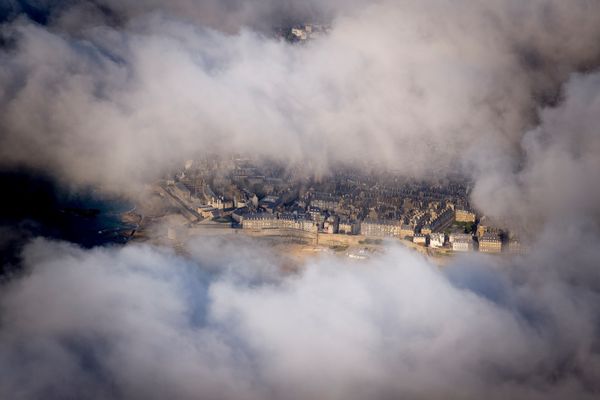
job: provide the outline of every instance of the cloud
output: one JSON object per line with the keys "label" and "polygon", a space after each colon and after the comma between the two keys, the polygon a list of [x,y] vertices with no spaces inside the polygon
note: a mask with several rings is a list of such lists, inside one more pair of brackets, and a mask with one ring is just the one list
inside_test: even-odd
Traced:
{"label": "cloud", "polygon": [[[86,23],[74,29],[58,16],[46,27],[19,20],[2,27],[10,45],[2,54],[0,84],[7,89],[0,100],[1,154],[4,165],[26,164],[49,171],[70,182],[126,188],[160,174],[167,166],[200,152],[244,152],[305,167],[307,173],[326,171],[342,163],[369,162],[416,177],[459,171],[479,177],[498,172],[507,180],[524,162],[523,135],[537,124],[537,107],[555,103],[562,86],[574,71],[587,71],[598,64],[598,14],[595,3],[579,1],[566,5],[561,1],[541,0],[526,3],[504,0],[475,4],[463,1],[451,3],[436,1],[325,2],[322,6],[331,10],[332,33],[305,46],[294,46],[270,37],[249,19],[240,17],[233,30],[220,31],[213,28],[225,24],[230,9],[275,10],[272,2],[229,2],[179,2],[101,2],[121,20],[115,25],[101,19],[77,19]],[[261,24],[275,24],[268,12],[259,12]],[[302,3],[285,1],[282,7],[293,9]]]}
{"label": "cloud", "polygon": [[489,172],[478,179],[472,198],[483,207],[489,214],[534,222],[548,220],[568,225],[573,221],[584,219],[593,224],[598,222],[600,216],[599,211],[600,191],[592,183],[600,171],[600,136],[595,120],[600,107],[600,97],[597,92],[600,87],[600,74],[595,73],[584,75],[574,75],[564,86],[564,100],[557,107],[545,108],[540,111],[540,124],[525,134],[520,143],[525,155],[522,167],[516,174],[508,174],[500,170]]}
{"label": "cloud", "polygon": [[360,265],[329,257],[308,261],[298,273],[278,273],[288,261],[250,243],[193,242],[187,258],[159,248],[134,245],[83,250],[68,244],[37,240],[23,250],[25,275],[6,284],[0,296],[0,397],[21,398],[261,398],[594,398],[600,389],[598,240],[599,192],[593,185],[600,170],[597,123],[600,14],[597,2],[556,0],[467,2],[426,1],[326,2],[316,8],[327,8],[333,25],[330,35],[298,47],[270,37],[267,28],[301,3],[245,2],[70,2],[50,13],[46,26],[18,19],[1,26],[0,83],[0,163],[4,169],[26,164],[70,183],[126,191],[199,152],[244,152],[304,167],[309,174],[359,160],[416,177],[460,171],[474,179],[473,201],[488,215],[531,225],[532,254],[509,261],[482,257],[460,258],[441,272],[416,255],[396,247]]}
{"label": "cloud", "polygon": [[244,26],[266,31],[272,29],[274,24],[281,24],[299,22],[310,20],[314,22],[327,20],[337,13],[353,9],[369,3],[363,0],[330,0],[324,1],[304,0],[173,0],[168,2],[160,0],[148,0],[141,2],[130,0],[56,0],[52,1],[36,0],[11,0],[1,11],[5,11],[10,18],[19,13],[24,13],[30,18],[69,30],[77,30],[90,24],[104,24],[119,25],[128,20],[151,13],[165,15],[175,19],[210,27],[225,32],[235,32]]}
{"label": "cloud", "polygon": [[[193,243],[205,257],[200,261],[173,255],[169,250],[140,246],[83,250],[70,245],[38,240],[27,247],[23,256],[28,275],[4,288],[0,302],[3,322],[0,335],[1,392],[4,398],[50,398],[236,398],[482,398],[593,398],[598,389],[599,359],[597,351],[598,336],[597,287],[568,284],[533,257],[520,265],[507,265],[485,258],[462,261],[442,272],[417,255],[397,246],[365,263],[349,264],[333,257],[309,261],[301,272],[291,275],[264,274],[264,267],[275,259],[263,250],[253,259],[240,253],[209,261],[202,250],[215,244]],[[220,271],[208,266],[211,262],[222,267]]]}

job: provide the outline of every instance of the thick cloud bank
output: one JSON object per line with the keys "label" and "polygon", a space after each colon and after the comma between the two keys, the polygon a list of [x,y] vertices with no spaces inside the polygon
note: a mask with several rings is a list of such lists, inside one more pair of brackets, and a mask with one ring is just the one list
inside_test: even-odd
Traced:
{"label": "thick cloud bank", "polygon": [[[262,249],[237,254],[226,250],[216,259],[215,243],[194,243],[196,258],[183,259],[167,251],[142,246],[82,250],[69,245],[38,240],[24,251],[27,276],[5,288],[1,296],[2,324],[0,331],[0,395],[4,398],[161,398],[278,399],[451,398],[534,399],[595,398],[600,390],[599,317],[598,308],[600,281],[597,270],[583,280],[570,272],[568,277],[539,253],[516,265],[501,265],[486,258],[466,260],[441,272],[407,249],[395,248],[365,263],[347,264],[334,258],[311,261],[300,274],[278,275],[275,259]],[[583,254],[576,259],[582,265],[589,261]],[[591,256],[597,258],[598,249],[590,248]]]}
{"label": "thick cloud bank", "polygon": [[600,129],[597,123],[597,116],[600,111],[600,73],[589,75],[574,75],[565,86],[563,102],[558,106],[541,110],[539,126],[525,133],[521,141],[524,158],[520,170],[515,173],[507,173],[502,169],[489,170],[478,177],[472,199],[477,203],[489,214],[532,222],[554,220],[569,226],[574,220],[584,219],[597,224],[600,220],[600,189],[594,183],[600,173]]}
{"label": "thick cloud bank", "polygon": [[[539,122],[538,107],[560,103],[562,89],[574,71],[591,72],[600,59],[600,3],[592,1],[537,0],[528,2],[501,0],[482,2],[460,1],[338,1],[322,2],[230,1],[108,2],[65,2],[43,27],[20,18],[2,27],[4,49],[0,56],[0,156],[4,165],[26,164],[49,171],[71,182],[111,185],[122,189],[161,172],[166,165],[205,150],[242,152],[302,164],[309,171],[323,171],[342,162],[366,161],[414,175],[462,170],[483,179],[511,180],[527,160],[529,148],[537,144],[534,134],[524,146],[525,133]],[[271,14],[302,15],[303,5],[331,18],[331,33],[302,47],[276,39],[257,26],[273,26],[281,21]],[[562,130],[558,135],[571,137],[571,130]]]}

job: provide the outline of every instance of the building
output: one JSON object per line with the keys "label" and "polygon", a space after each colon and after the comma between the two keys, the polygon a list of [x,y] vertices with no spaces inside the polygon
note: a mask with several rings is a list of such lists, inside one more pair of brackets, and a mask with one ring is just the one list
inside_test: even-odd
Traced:
{"label": "building", "polygon": [[310,216],[315,222],[320,223],[324,221],[325,219],[325,214],[320,208],[311,206],[309,206],[307,212]]}
{"label": "building", "polygon": [[302,215],[297,215],[288,213],[279,215],[268,213],[247,213],[242,220],[242,228],[252,230],[281,229],[286,229],[299,230],[309,232],[317,232],[317,226],[314,221]]}
{"label": "building", "polygon": [[476,220],[476,214],[470,211],[463,209],[456,209],[454,214],[455,214],[455,222],[474,223]]}
{"label": "building", "polygon": [[400,222],[386,221],[362,221],[360,230],[362,235],[370,237],[401,237],[402,229],[402,225]]}
{"label": "building", "polygon": [[274,196],[267,196],[265,197],[259,201],[258,205],[267,212],[273,214],[274,214],[277,207],[281,202],[279,198]]}
{"label": "building", "polygon": [[440,248],[444,246],[445,241],[445,237],[444,233],[431,233],[430,236],[429,242],[429,246],[433,248]]}
{"label": "building", "polygon": [[340,220],[338,226],[338,233],[342,234],[355,235],[359,233],[360,229],[360,225],[356,223],[349,220]]}
{"label": "building", "polygon": [[413,243],[425,246],[427,243],[427,236],[424,234],[415,234],[413,237]]}
{"label": "building", "polygon": [[201,215],[204,218],[213,218],[221,216],[221,210],[218,209],[210,206],[201,206],[196,209],[197,213]]}
{"label": "building", "polygon": [[220,210],[232,208],[234,207],[234,202],[232,199],[228,199],[223,196],[211,196],[209,200],[209,205],[215,208]]}
{"label": "building", "polygon": [[280,214],[276,220],[275,218],[276,224],[276,228],[285,229],[300,229],[300,227],[297,222],[297,217],[293,214],[287,213],[283,213],[285,214]]}
{"label": "building", "polygon": [[338,233],[339,227],[339,218],[334,216],[329,216],[325,221],[324,223],[323,230],[325,233],[333,234]]}
{"label": "building", "polygon": [[502,244],[500,236],[494,233],[485,232],[479,239],[479,251],[486,253],[500,253],[502,250]]}
{"label": "building", "polygon": [[337,211],[339,208],[339,198],[334,196],[326,196],[320,195],[322,196],[316,196],[310,201],[310,205],[319,209],[324,210]]}
{"label": "building", "polygon": [[247,207],[248,204],[245,198],[241,195],[235,195],[233,199],[233,207],[237,209]]}
{"label": "building", "polygon": [[295,229],[299,229],[303,231],[316,233],[318,230],[318,224],[314,221],[307,217],[298,217],[297,220],[297,228]]}
{"label": "building", "polygon": [[449,236],[449,242],[452,243],[456,240],[467,239],[468,239],[472,240],[472,236],[471,234],[459,233],[450,233]]}
{"label": "building", "polygon": [[250,197],[250,201],[253,207],[256,208],[257,208],[259,204],[259,200],[256,194],[252,193],[252,195]]}
{"label": "building", "polygon": [[409,225],[404,224],[401,226],[400,237],[403,239],[407,237],[411,237],[415,235],[414,229],[413,227]]}
{"label": "building", "polygon": [[421,228],[420,233],[423,235],[428,235],[432,233],[431,225],[427,224]]}
{"label": "building", "polygon": [[463,235],[464,236],[454,237],[452,243],[452,250],[458,252],[468,252],[473,250],[473,240],[472,236],[468,235],[466,235],[466,237]]}
{"label": "building", "polygon": [[245,215],[242,221],[242,225],[243,229],[259,230],[264,229],[274,229],[278,227],[276,220],[277,220],[276,215],[269,213],[250,213]]}
{"label": "building", "polygon": [[479,221],[477,226],[476,233],[478,238],[481,238],[485,232],[486,233],[489,229],[489,225],[490,226],[488,219],[486,216],[482,216]]}
{"label": "building", "polygon": [[231,216],[234,221],[241,224],[243,221],[245,215],[249,214],[250,210],[246,207],[242,208],[239,208],[232,212]]}

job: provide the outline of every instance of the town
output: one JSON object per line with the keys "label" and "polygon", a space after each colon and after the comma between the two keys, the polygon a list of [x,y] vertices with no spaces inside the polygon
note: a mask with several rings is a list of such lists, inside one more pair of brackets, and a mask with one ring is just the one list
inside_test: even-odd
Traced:
{"label": "town", "polygon": [[343,250],[365,244],[378,244],[385,240],[398,240],[415,249],[435,255],[469,252],[520,254],[523,246],[517,236],[472,208],[468,199],[469,183],[460,177],[447,177],[437,180],[419,181],[402,177],[398,174],[371,169],[367,166],[336,168],[332,174],[321,177],[307,177],[300,168],[285,168],[275,162],[260,162],[239,155],[228,157],[208,156],[186,162],[183,166],[172,171],[154,187],[161,196],[169,200],[184,218],[175,223],[168,223],[167,237],[174,241],[198,232],[217,233],[217,229],[254,236],[277,238],[294,242],[321,245]]}

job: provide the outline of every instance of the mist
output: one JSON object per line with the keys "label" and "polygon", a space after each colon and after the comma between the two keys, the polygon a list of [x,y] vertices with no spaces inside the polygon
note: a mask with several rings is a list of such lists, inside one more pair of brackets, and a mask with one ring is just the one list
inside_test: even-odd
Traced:
{"label": "mist", "polygon": [[[101,14],[87,3],[64,3],[45,26],[20,18],[2,26],[6,44],[1,61],[0,85],[5,88],[0,103],[2,132],[0,152],[3,166],[25,165],[47,171],[70,183],[103,186],[123,191],[161,175],[166,166],[203,152],[244,153],[303,166],[307,174],[325,172],[342,163],[368,162],[414,177],[458,171],[483,181],[491,179],[512,180],[530,160],[525,136],[539,124],[545,109],[560,106],[565,97],[580,95],[569,88],[577,71],[591,74],[599,59],[599,4],[587,1],[565,2],[542,0],[526,3],[503,0],[477,4],[465,1],[451,3],[433,1],[325,2],[319,8],[330,8],[331,34],[302,46],[292,45],[256,28],[257,23],[275,26],[278,19],[261,12],[261,17],[238,18],[233,30],[215,30],[214,25],[226,26],[224,14],[231,16],[229,9],[274,10],[270,2],[144,2],[100,2],[108,8]],[[65,20],[82,7],[87,11],[83,26],[74,27]],[[119,16],[119,24],[106,22],[106,11]],[[291,10],[303,2],[276,3]],[[211,25],[196,15],[210,16]],[[571,137],[567,129],[558,135]]]}
{"label": "mist", "polygon": [[301,273],[280,275],[267,249],[224,251],[219,258],[205,256],[216,242],[195,242],[191,245],[202,257],[181,258],[169,250],[140,246],[83,250],[70,245],[39,240],[26,247],[23,259],[29,274],[2,292],[1,366],[0,389],[3,396],[18,398],[198,398],[399,398],[589,398],[597,396],[600,359],[598,353],[598,272],[594,284],[563,280],[550,265],[535,256],[507,265],[490,258],[460,260],[442,272],[411,251],[393,246],[386,253],[364,263],[349,264],[333,257],[308,261]]}

